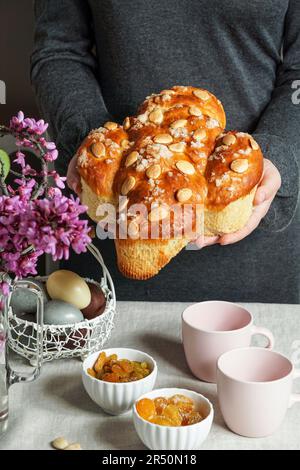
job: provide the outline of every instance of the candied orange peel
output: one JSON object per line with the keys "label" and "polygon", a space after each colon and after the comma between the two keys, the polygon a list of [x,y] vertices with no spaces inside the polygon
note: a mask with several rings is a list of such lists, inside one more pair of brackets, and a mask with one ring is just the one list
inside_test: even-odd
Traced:
{"label": "candied orange peel", "polygon": [[107,382],[122,383],[136,381],[144,378],[150,374],[151,370],[149,364],[146,362],[131,361],[127,359],[118,359],[117,353],[107,356],[105,352],[101,352],[95,362],[92,368],[87,368],[87,373],[94,378]]}
{"label": "candied orange peel", "polygon": [[198,423],[204,419],[200,412],[195,409],[195,405],[192,399],[183,395],[177,394],[168,398],[164,397],[156,397],[155,399],[143,398],[136,403],[136,409],[139,415],[144,419],[154,424],[165,426],[185,426]]}

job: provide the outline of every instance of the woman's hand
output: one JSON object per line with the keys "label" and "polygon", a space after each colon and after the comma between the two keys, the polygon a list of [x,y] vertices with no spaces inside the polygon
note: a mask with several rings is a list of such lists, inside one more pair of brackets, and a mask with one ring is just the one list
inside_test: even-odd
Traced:
{"label": "woman's hand", "polygon": [[264,159],[264,170],[263,175],[256,192],[254,200],[254,208],[251,216],[245,227],[244,227],[236,232],[218,237],[201,237],[196,241],[197,245],[201,248],[217,243],[223,245],[233,244],[241,240],[253,232],[267,213],[273,200],[281,185],[281,177],[279,172],[273,163],[269,159]]}
{"label": "woman's hand", "polygon": [[255,195],[254,202],[254,208],[251,216],[245,227],[234,233],[221,236],[219,242],[222,245],[226,245],[238,242],[253,232],[267,213],[273,200],[281,185],[281,177],[279,172],[273,163],[269,159],[264,159],[264,172]]}
{"label": "woman's hand", "polygon": [[74,191],[79,196],[82,190],[81,186],[80,177],[77,168],[77,156],[75,155],[71,160],[68,167],[67,174],[67,183],[70,189]]}

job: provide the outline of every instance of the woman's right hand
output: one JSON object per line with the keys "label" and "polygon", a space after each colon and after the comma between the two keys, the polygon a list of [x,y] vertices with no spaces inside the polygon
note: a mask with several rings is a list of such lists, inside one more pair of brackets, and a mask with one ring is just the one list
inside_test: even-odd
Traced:
{"label": "woman's right hand", "polygon": [[69,164],[67,172],[67,183],[70,189],[74,191],[77,195],[80,195],[82,191],[81,183],[80,180],[80,176],[77,169],[77,155],[74,155]]}

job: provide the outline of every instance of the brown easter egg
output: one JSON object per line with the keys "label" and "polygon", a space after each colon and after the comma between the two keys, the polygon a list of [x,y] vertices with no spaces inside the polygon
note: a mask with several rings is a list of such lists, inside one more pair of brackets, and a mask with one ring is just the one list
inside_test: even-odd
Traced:
{"label": "brown easter egg", "polygon": [[90,320],[100,315],[104,312],[106,303],[106,299],[101,288],[94,284],[87,282],[88,286],[90,290],[91,296],[91,300],[88,306],[81,310],[81,311],[83,315],[86,319]]}

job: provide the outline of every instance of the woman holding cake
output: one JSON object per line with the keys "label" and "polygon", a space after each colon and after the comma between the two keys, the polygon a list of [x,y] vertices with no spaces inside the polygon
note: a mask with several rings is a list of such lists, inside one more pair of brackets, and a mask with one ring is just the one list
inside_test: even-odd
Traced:
{"label": "woman holding cake", "polygon": [[[209,149],[211,130],[205,147],[207,162],[213,154],[230,166],[229,171],[240,174],[239,164],[233,164],[233,159],[250,163],[252,158],[260,158],[259,144],[264,158],[258,183],[253,184],[253,212],[245,225],[232,233],[214,233],[210,230],[205,238],[201,237],[202,250],[183,250],[155,276],[141,282],[123,277],[117,269],[113,240],[97,241],[115,282],[119,299],[190,301],[221,298],[226,300],[299,303],[300,273],[297,261],[300,254],[299,231],[299,214],[296,210],[299,186],[298,159],[300,107],[292,102],[293,82],[300,78],[300,6],[296,0],[265,0],[251,3],[238,0],[205,2],[200,0],[123,2],[119,0],[104,2],[85,2],[66,0],[39,0],[35,4],[36,20],[35,49],[32,56],[32,79],[43,115],[50,121],[52,134],[60,151],[58,168],[68,174],[68,183],[73,191],[80,193],[83,173],[78,174],[78,147],[92,129],[96,129],[108,122],[110,140],[118,139],[123,131],[135,140],[134,126],[139,127],[137,109],[145,96],[164,90],[170,91],[149,99],[142,110],[148,119],[141,126],[161,126],[151,130],[153,140],[171,135],[173,142],[169,146],[180,143],[171,129],[176,121],[186,121],[187,137],[184,148],[196,146],[195,132],[204,130],[192,126],[208,113],[203,125],[210,129],[216,116],[220,126],[218,134],[211,137],[219,145]],[[90,277],[97,277],[88,261],[84,264],[75,259],[68,262],[68,267]],[[129,153],[138,152],[135,148],[124,155],[116,180],[122,193],[121,177],[137,179],[136,173],[122,173]],[[219,98],[226,112],[227,121],[226,128],[240,131],[227,133],[214,95]],[[164,118],[151,123],[151,114],[158,106],[164,113]],[[182,149],[180,158],[176,156],[175,167],[193,156]],[[181,114],[175,118],[164,100],[170,100]],[[132,116],[128,129],[113,126]],[[193,190],[193,176],[191,176],[185,189]],[[174,189],[171,182],[165,184],[164,189]],[[218,187],[220,179],[213,183]],[[205,89],[211,93],[203,95]]]}

